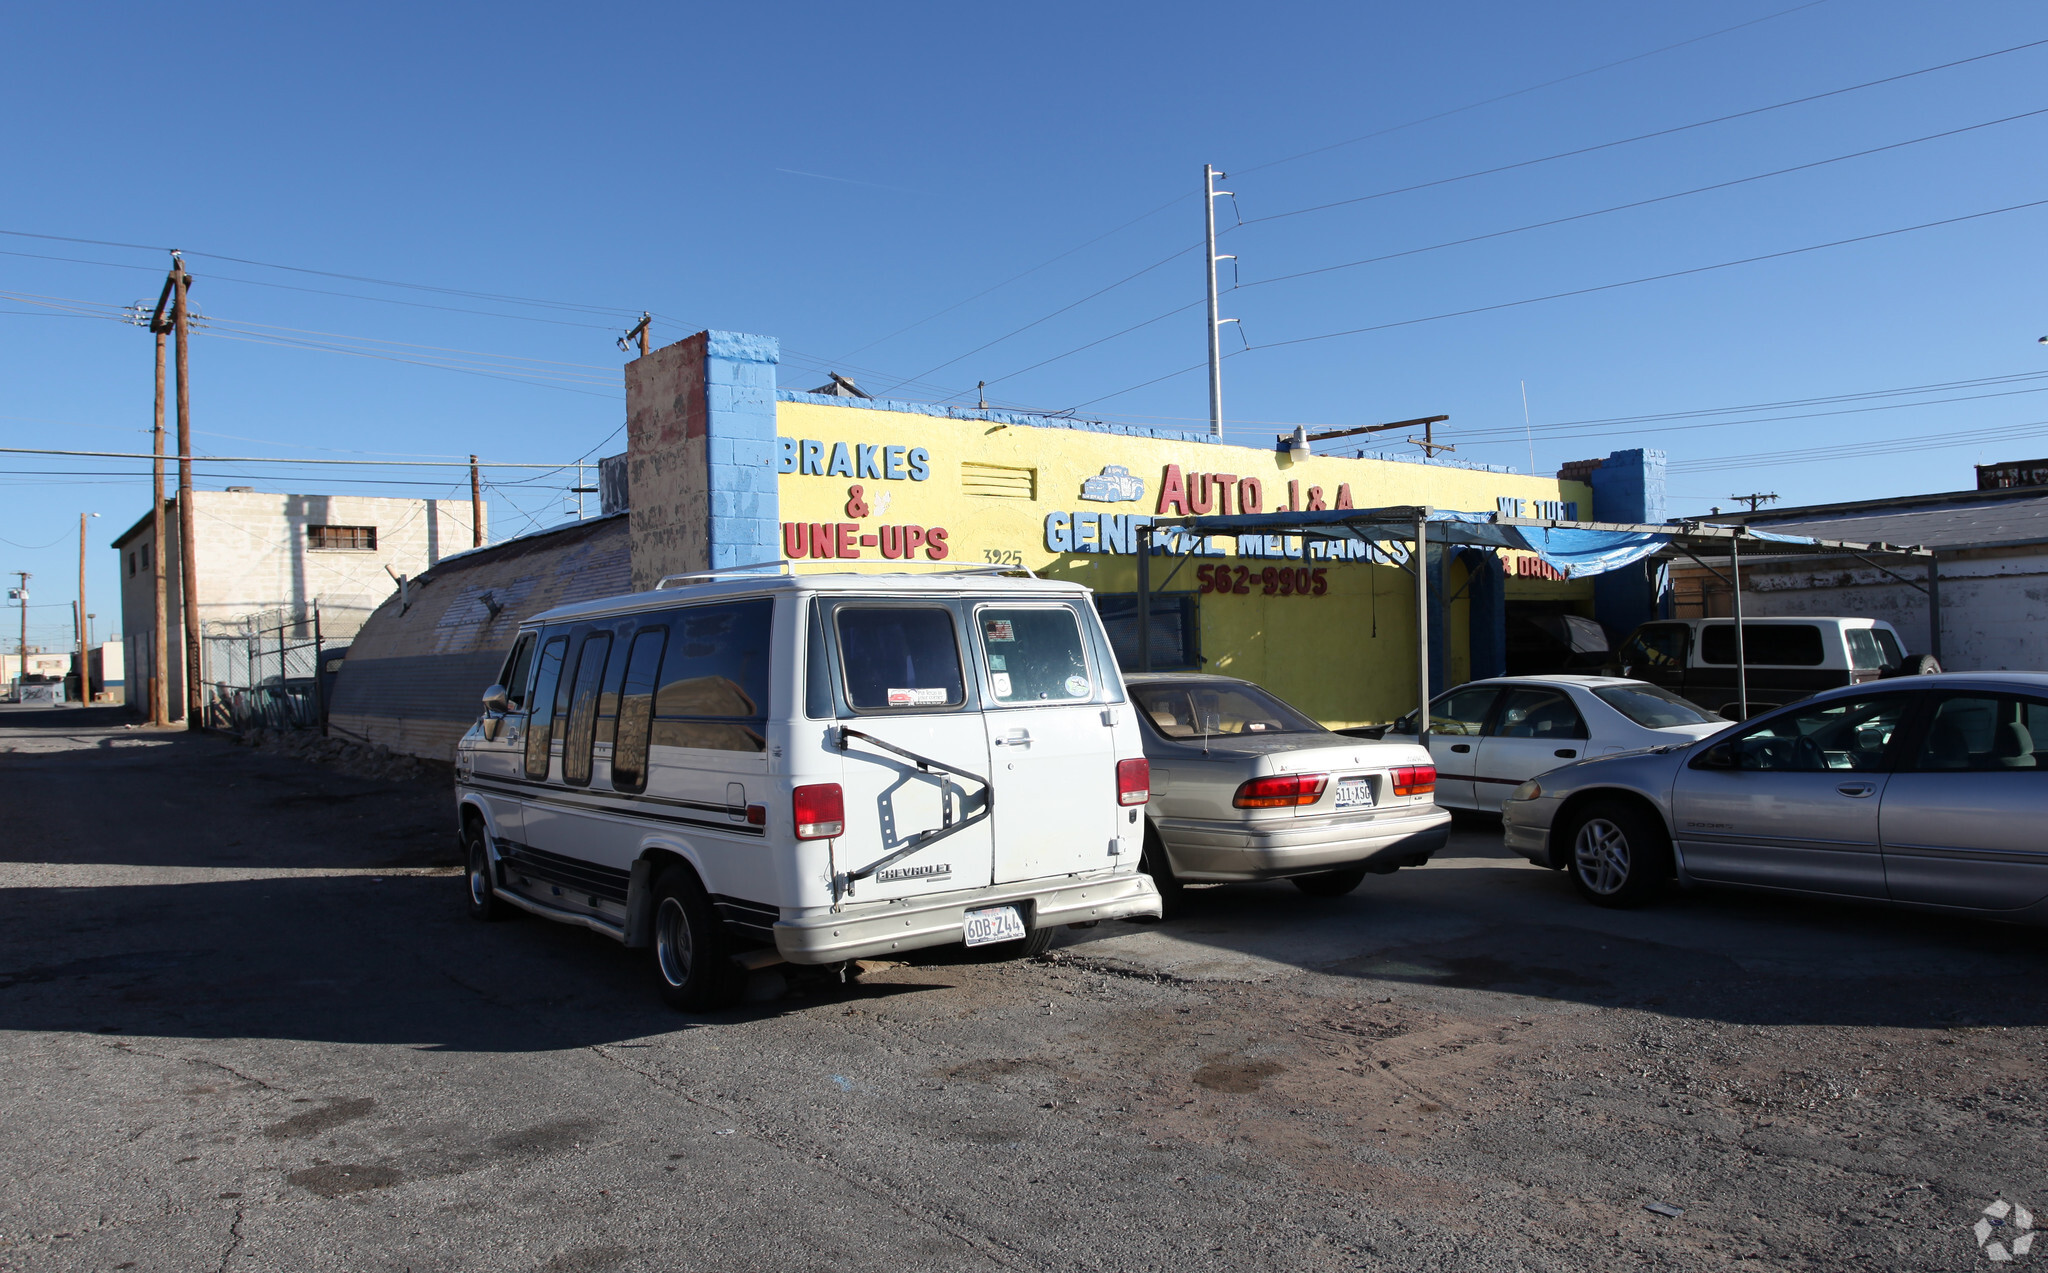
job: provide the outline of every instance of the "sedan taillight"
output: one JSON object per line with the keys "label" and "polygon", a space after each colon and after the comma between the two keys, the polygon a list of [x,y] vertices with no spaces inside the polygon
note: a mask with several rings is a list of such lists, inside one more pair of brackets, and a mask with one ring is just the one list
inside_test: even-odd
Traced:
{"label": "sedan taillight", "polygon": [[1391,771],[1393,793],[1397,796],[1411,796],[1434,793],[1437,771],[1434,765],[1401,767]]}
{"label": "sedan taillight", "polygon": [[844,832],[844,802],[842,787],[837,782],[798,786],[793,792],[793,817],[796,837],[801,840],[836,837]]}
{"label": "sedan taillight", "polygon": [[1120,805],[1129,806],[1145,805],[1149,800],[1149,761],[1141,758],[1119,761],[1116,770],[1118,796]]}
{"label": "sedan taillight", "polygon": [[1232,803],[1238,808],[1285,808],[1312,805],[1320,799],[1328,783],[1328,774],[1303,774],[1299,775],[1276,775],[1251,779],[1239,785]]}

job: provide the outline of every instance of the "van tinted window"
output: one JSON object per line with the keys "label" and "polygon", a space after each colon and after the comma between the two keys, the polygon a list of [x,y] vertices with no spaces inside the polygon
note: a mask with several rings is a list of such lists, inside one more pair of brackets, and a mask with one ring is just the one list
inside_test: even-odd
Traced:
{"label": "van tinted window", "polygon": [[897,710],[960,706],[965,700],[962,667],[951,610],[937,606],[840,605],[835,614],[848,701],[858,710]]}
{"label": "van tinted window", "polygon": [[613,637],[608,631],[588,635],[582,642],[568,699],[569,705],[563,760],[564,781],[572,785],[587,785],[591,779],[593,750],[595,739],[599,692]]}
{"label": "van tinted window", "polygon": [[976,612],[977,628],[988,663],[992,694],[999,703],[1052,702],[1086,700],[1094,693],[1075,611],[1064,607],[1050,608],[984,608]]}
{"label": "van tinted window", "polygon": [[[1743,626],[1744,654],[1748,664],[1788,666],[1818,666],[1826,662],[1820,627],[1810,624],[1762,624],[1745,622]],[[1700,646],[1702,662],[1733,665],[1737,662],[1734,627],[1731,622],[1704,627]]]}
{"label": "van tinted window", "polygon": [[535,636],[530,633],[521,637],[509,657],[500,682],[507,690],[508,710],[512,713],[522,712],[525,707],[528,683],[532,669],[534,653],[537,644]]}
{"label": "van tinted window", "polygon": [[643,627],[634,637],[628,652],[620,695],[619,717],[612,763],[612,785],[617,790],[631,792],[644,791],[654,698],[662,658],[669,633],[667,626]]}
{"label": "van tinted window", "polygon": [[542,649],[537,675],[531,700],[532,708],[526,739],[525,771],[527,778],[543,782],[549,775],[553,711],[568,641],[567,635],[549,638]]}
{"label": "van tinted window", "polygon": [[824,624],[824,602],[813,599],[808,606],[805,685],[806,716],[815,719],[831,718],[834,714],[830,671],[830,663]]}
{"label": "van tinted window", "polygon": [[773,601],[762,599],[676,610],[669,618],[670,633],[654,704],[653,745],[756,752],[766,747],[763,731],[768,708],[770,637]]}

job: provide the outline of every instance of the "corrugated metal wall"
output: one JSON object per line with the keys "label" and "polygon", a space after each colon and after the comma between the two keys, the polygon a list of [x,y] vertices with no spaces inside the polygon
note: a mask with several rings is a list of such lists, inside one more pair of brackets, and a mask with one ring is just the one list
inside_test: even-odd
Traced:
{"label": "corrugated metal wall", "polygon": [[522,619],[562,604],[626,593],[632,580],[627,515],[620,514],[529,536],[450,558],[410,583],[408,606],[395,594],[376,610],[354,639],[335,685],[329,728],[334,734],[380,744],[394,751],[442,761],[453,759],[455,743],[480,714],[479,699],[500,669]]}

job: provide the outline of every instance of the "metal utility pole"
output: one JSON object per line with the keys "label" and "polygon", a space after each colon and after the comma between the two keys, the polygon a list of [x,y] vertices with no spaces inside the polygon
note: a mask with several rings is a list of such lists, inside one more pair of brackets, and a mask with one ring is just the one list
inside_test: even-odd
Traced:
{"label": "metal utility pole", "polygon": [[171,719],[168,697],[168,579],[166,575],[164,497],[166,339],[171,330],[166,312],[175,284],[174,274],[167,276],[148,329],[154,334],[155,356],[152,478],[152,532],[150,544],[153,598],[153,631],[149,677],[149,721],[156,725],[168,725]]}
{"label": "metal utility pole", "polygon": [[83,706],[93,702],[90,685],[89,648],[90,637],[85,609],[86,601],[86,567],[88,532],[88,520],[93,514],[81,513],[79,524],[78,600],[75,610],[78,640],[80,701]]}
{"label": "metal utility pole", "polygon": [[184,658],[184,709],[187,729],[203,729],[201,689],[202,649],[198,607],[189,392],[189,289],[193,279],[184,269],[181,254],[173,252],[174,299],[171,321],[176,340],[175,381],[179,471],[178,500],[179,548]]}
{"label": "metal utility pole", "polygon": [[29,593],[26,582],[32,577],[30,572],[16,571],[19,586],[15,591],[20,607],[19,663],[17,669],[17,687],[25,683],[27,646],[26,633],[26,610],[29,604]]}
{"label": "metal utility pole", "polygon": [[1780,497],[1775,493],[1752,493],[1750,494],[1730,495],[1730,499],[1744,502],[1749,505],[1749,511],[1756,512],[1763,503],[1776,502]]}
{"label": "metal utility pole", "polygon": [[1220,325],[1231,320],[1219,318],[1217,264],[1222,259],[1236,259],[1231,255],[1218,256],[1216,249],[1214,198],[1229,195],[1233,192],[1216,190],[1215,180],[1228,176],[1205,163],[1204,170],[1205,260],[1207,293],[1210,424],[1211,436],[1220,439],[1223,433],[1220,337]]}
{"label": "metal utility pole", "polygon": [[629,352],[629,343],[637,339],[640,356],[645,357],[649,352],[649,328],[651,321],[651,314],[644,311],[642,317],[634,328],[628,330],[616,343],[622,352]]}
{"label": "metal utility pole", "polygon": [[482,523],[482,505],[480,489],[480,475],[477,455],[473,454],[469,457],[470,465],[470,479],[472,502],[473,547],[482,547],[484,543],[484,533]]}

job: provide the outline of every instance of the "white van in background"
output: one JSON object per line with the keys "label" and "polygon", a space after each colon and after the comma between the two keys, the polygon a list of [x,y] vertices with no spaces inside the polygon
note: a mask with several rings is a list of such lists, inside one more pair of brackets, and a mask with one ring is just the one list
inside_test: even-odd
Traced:
{"label": "white van in background", "polygon": [[494,920],[515,907],[651,949],[663,997],[683,1010],[711,1009],[738,998],[746,970],[782,961],[820,965],[956,942],[1014,956],[1042,952],[1058,925],[1161,913],[1156,888],[1139,870],[1149,781],[1140,732],[1086,587],[997,573],[684,576],[650,592],[557,608],[528,620],[455,759],[458,812],[473,917]]}

